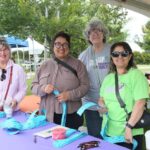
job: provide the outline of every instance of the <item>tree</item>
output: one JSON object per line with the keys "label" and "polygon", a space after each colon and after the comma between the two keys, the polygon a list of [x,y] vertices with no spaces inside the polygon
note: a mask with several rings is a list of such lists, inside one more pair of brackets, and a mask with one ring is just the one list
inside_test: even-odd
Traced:
{"label": "tree", "polygon": [[99,0],[87,0],[89,1],[81,0],[4,0],[0,0],[0,17],[1,15],[0,24],[0,34],[13,34],[17,35],[21,37],[26,37],[30,35],[34,38],[38,40],[43,43],[45,36],[49,37],[48,40],[50,42],[55,33],[59,31],[63,30],[71,34],[72,40],[71,52],[74,56],[78,56],[79,53],[84,50],[87,46],[85,38],[83,36],[83,31],[87,23],[91,18],[95,16],[101,19],[106,25],[110,32],[109,41],[111,43],[116,41],[125,40],[127,34],[122,31],[123,26],[126,21],[126,17],[127,13],[123,9],[119,7],[101,4]]}
{"label": "tree", "polygon": [[38,14],[36,11],[36,3],[32,1],[27,0],[4,0],[6,1],[0,0],[0,14],[1,18],[0,23],[0,34],[14,34],[22,37],[26,37],[32,32],[34,32],[34,28],[36,28],[36,25],[39,19]]}
{"label": "tree", "polygon": [[142,48],[147,51],[150,52],[150,21],[148,21],[143,29],[144,36],[143,37]]}
{"label": "tree", "polygon": [[144,58],[143,58],[141,53],[136,51],[134,53],[134,59],[136,64],[142,64],[144,60]]}

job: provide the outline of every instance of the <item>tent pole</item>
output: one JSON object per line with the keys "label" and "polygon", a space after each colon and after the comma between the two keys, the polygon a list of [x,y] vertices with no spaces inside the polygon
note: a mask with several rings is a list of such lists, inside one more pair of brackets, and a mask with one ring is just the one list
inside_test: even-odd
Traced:
{"label": "tent pole", "polygon": [[32,37],[32,43],[33,53],[34,65],[34,71],[36,71],[36,63],[35,56],[34,43],[34,39]]}
{"label": "tent pole", "polygon": [[31,61],[30,56],[30,52],[28,51],[29,58],[30,70],[29,69],[30,73],[31,75]]}
{"label": "tent pole", "polygon": [[47,54],[46,50],[47,44],[47,37],[45,35],[44,44],[44,62],[47,58]]}
{"label": "tent pole", "polygon": [[16,45],[17,51],[17,58],[18,64],[20,64],[20,60],[19,55],[18,45]]}

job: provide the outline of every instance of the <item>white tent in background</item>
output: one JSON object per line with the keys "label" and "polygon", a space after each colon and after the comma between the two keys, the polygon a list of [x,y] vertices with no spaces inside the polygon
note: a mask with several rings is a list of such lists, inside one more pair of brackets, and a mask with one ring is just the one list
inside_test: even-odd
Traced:
{"label": "white tent in background", "polygon": [[13,52],[17,51],[21,51],[23,54],[23,61],[24,59],[24,52],[28,52],[29,58],[28,56],[28,60],[30,64],[30,69],[32,65],[33,66],[34,66],[35,71],[38,65],[40,64],[38,64],[39,62],[39,58],[40,60],[39,55],[43,52],[45,48],[44,45],[41,44],[35,40],[31,37],[29,37],[25,40],[28,42],[28,47],[18,48],[20,47],[16,48],[11,48],[12,53]]}
{"label": "white tent in background", "polygon": [[18,50],[23,52],[28,51],[29,53],[29,55],[39,55],[43,52],[45,48],[44,49],[44,45],[41,44],[35,40],[29,37],[26,39],[28,42],[28,47],[21,47],[15,48],[11,48],[12,52],[14,52]]}
{"label": "white tent in background", "polygon": [[31,37],[29,37],[27,38],[28,44],[29,46],[24,49],[27,49],[28,50],[30,55],[37,55],[41,54],[44,50],[44,48],[45,50],[44,45],[41,44],[35,40]]}
{"label": "white tent in background", "polygon": [[38,65],[39,57],[39,56],[44,50],[45,49],[44,46],[35,40],[30,36],[27,38],[28,46],[27,48],[26,48],[29,54],[29,61],[30,63],[31,61],[31,57],[30,56],[33,56],[33,59],[32,60],[34,60],[33,64],[34,68],[35,71]]}

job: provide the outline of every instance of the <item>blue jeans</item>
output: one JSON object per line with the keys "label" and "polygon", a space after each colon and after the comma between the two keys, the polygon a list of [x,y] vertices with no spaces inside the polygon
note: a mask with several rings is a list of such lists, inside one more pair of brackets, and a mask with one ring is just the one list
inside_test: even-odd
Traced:
{"label": "blue jeans", "polygon": [[87,126],[88,134],[95,137],[103,139],[102,138],[100,134],[102,122],[102,116],[101,118],[98,111],[86,110],[85,113],[86,124]]}

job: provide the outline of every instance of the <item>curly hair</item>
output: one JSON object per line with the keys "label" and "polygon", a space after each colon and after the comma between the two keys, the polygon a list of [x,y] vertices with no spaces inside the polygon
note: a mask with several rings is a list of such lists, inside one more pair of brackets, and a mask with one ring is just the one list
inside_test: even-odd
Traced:
{"label": "curly hair", "polygon": [[89,40],[89,35],[92,30],[97,29],[103,32],[103,37],[104,35],[103,41],[105,44],[107,39],[108,33],[108,31],[106,27],[105,26],[102,21],[97,18],[92,18],[88,24],[87,25],[84,31],[84,35],[87,40],[90,44],[92,44]]}

